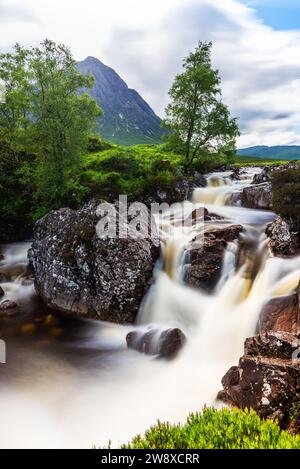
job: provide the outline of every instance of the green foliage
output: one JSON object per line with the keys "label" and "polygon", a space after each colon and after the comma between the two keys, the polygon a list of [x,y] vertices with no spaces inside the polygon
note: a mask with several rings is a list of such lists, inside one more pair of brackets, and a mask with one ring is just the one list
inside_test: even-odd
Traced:
{"label": "green foliage", "polygon": [[22,184],[18,175],[18,170],[21,164],[29,164],[33,161],[33,156],[22,152],[14,151],[11,147],[8,139],[3,136],[2,132],[0,132],[0,212],[1,216],[0,231],[0,239],[6,242],[15,237],[16,227],[19,239],[28,235],[30,224],[27,215],[30,210],[30,206],[32,194],[32,186]]}
{"label": "green foliage", "polygon": [[97,118],[101,113],[95,101],[87,93],[78,93],[85,88],[90,88],[93,84],[92,76],[83,76],[78,70],[76,63],[67,47],[45,40],[39,48],[25,49],[16,44],[13,54],[0,54],[0,78],[4,85],[5,99],[0,104],[0,124],[3,135],[13,152],[35,155],[32,161],[19,161],[18,173],[23,183],[34,187],[34,198],[37,209],[44,207],[49,209],[59,207],[68,198],[68,194],[74,190],[72,179],[77,177],[82,163],[82,158],[87,149],[89,134],[96,129]]}
{"label": "green foliage", "polygon": [[112,149],[95,154],[87,154],[86,160],[81,178],[81,184],[89,189],[91,194],[100,198],[105,198],[114,199],[120,194],[127,194],[129,200],[135,200],[151,193],[158,189],[164,190],[168,190],[172,189],[175,182],[183,177],[181,172],[182,160],[181,156],[166,151],[163,145],[138,145],[128,148],[120,147],[116,146]]}
{"label": "green foliage", "polygon": [[173,84],[169,92],[171,102],[166,109],[166,118],[162,124],[173,133],[169,139],[170,145],[177,150],[181,148],[184,155],[184,167],[187,172],[196,158],[201,158],[204,154],[211,155],[223,151],[224,155],[231,149],[232,154],[235,149],[235,140],[239,133],[236,120],[231,118],[228,108],[221,102],[220,76],[217,70],[212,69],[211,58],[211,51],[212,43],[200,42],[194,52],[190,53],[183,63],[183,72],[176,76]]}
{"label": "green foliage", "polygon": [[282,164],[286,164],[289,160],[278,160],[271,158],[264,158],[248,156],[243,156],[237,155],[233,164],[237,167],[246,166],[277,166]]}
{"label": "green foliage", "polygon": [[284,218],[291,220],[294,228],[300,231],[300,166],[296,169],[289,169],[275,172],[272,176],[273,205],[274,211]]}
{"label": "green foliage", "polygon": [[94,152],[98,152],[106,150],[113,148],[113,144],[110,143],[105,140],[98,135],[93,135],[88,138],[87,151],[92,153]]}
{"label": "green foliage", "polygon": [[217,410],[213,408],[205,408],[202,413],[193,414],[188,417],[187,422],[183,425],[172,425],[168,423],[158,423],[147,431],[143,437],[139,435],[134,438],[129,444],[122,446],[122,449],[300,449],[300,437],[291,435],[286,432],[281,430],[277,424],[269,420],[261,420],[254,411],[243,411],[235,409],[231,410],[225,408],[221,410]]}

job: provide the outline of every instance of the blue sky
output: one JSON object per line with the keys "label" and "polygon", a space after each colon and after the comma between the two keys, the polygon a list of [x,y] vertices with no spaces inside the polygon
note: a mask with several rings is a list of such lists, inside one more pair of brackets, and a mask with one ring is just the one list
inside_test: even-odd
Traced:
{"label": "blue sky", "polygon": [[243,3],[255,9],[258,15],[265,23],[271,27],[276,30],[285,30],[300,29],[300,0],[244,0]]}
{"label": "blue sky", "polygon": [[131,88],[136,89],[161,117],[169,100],[168,92],[175,75],[181,70],[182,60],[196,45],[199,40],[213,42],[213,65],[220,70],[224,103],[228,104],[233,116],[238,117],[242,134],[237,144],[241,147],[256,145],[300,145],[300,0],[108,0],[11,0],[0,0],[0,52],[9,51],[16,42],[26,46],[37,45],[46,37],[69,45],[76,59],[80,61],[91,54],[116,70]]}

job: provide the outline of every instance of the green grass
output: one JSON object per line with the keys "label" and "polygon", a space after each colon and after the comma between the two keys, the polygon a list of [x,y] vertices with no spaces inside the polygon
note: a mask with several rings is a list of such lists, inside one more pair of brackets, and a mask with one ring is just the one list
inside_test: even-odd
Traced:
{"label": "green grass", "polygon": [[205,408],[202,413],[191,414],[184,425],[172,425],[168,423],[159,423],[147,430],[144,436],[138,435],[129,443],[122,446],[121,449],[300,449],[300,436],[291,435],[286,432],[281,430],[277,424],[269,420],[261,420],[254,411],[243,411],[236,409],[230,410],[226,408],[219,410],[212,408]]}
{"label": "green grass", "polygon": [[244,166],[274,166],[286,164],[287,163],[292,161],[289,160],[283,160],[271,158],[252,157],[246,156],[242,156],[238,155],[235,162],[233,166],[237,167]]}
{"label": "green grass", "polygon": [[99,140],[99,148],[97,152],[97,139],[92,142],[91,148],[96,149],[86,154],[82,173],[80,179],[80,184],[86,189],[89,195],[110,200],[115,198],[120,194],[127,194],[129,200],[143,200],[145,196],[154,197],[158,189],[167,192],[171,201],[172,193],[175,201],[177,196],[173,189],[178,181],[191,178],[194,172],[206,173],[225,165],[228,163],[228,156],[222,153],[213,155],[204,155],[195,161],[190,169],[190,177],[186,176],[183,172],[184,161],[183,156],[171,150],[167,144],[142,144],[126,147],[110,143],[106,149],[105,141]]}
{"label": "green grass", "polygon": [[182,159],[180,155],[165,151],[163,145],[136,145],[126,148],[114,144],[111,148],[103,151],[90,153],[85,156],[85,161],[83,171],[81,177],[81,184],[89,189],[91,194],[103,198],[112,198],[120,194],[126,194],[130,200],[136,199],[146,194],[153,192],[157,188],[170,190],[177,180],[183,177],[181,171]]}

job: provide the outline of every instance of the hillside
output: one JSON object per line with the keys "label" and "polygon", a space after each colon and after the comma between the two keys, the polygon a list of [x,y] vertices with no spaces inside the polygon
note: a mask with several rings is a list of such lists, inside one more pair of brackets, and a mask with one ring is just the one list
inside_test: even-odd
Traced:
{"label": "hillside", "polygon": [[88,57],[83,61],[78,63],[78,67],[82,73],[87,74],[89,71],[94,77],[95,81],[95,85],[89,92],[91,96],[95,97],[103,110],[104,114],[100,121],[100,130],[103,137],[115,143],[125,145],[147,143],[159,143],[163,130],[160,128],[161,120],[141,96],[134,89],[130,89],[121,77],[111,68],[105,65],[99,60],[93,57]]}
{"label": "hillside", "polygon": [[300,146],[256,146],[237,150],[237,154],[241,156],[247,156],[251,157],[251,156],[259,158],[290,160],[300,159]]}

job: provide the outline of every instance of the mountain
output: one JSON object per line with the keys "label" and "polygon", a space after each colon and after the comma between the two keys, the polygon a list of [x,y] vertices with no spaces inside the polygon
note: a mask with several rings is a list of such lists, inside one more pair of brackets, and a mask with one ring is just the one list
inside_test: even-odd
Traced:
{"label": "mountain", "polygon": [[237,150],[237,154],[241,156],[245,156],[263,158],[270,158],[288,160],[293,160],[300,159],[300,146],[256,146]]}
{"label": "mountain", "polygon": [[100,132],[103,137],[115,143],[126,145],[141,143],[159,143],[161,135],[165,132],[160,128],[161,120],[139,94],[134,89],[130,89],[118,74],[111,68],[105,65],[99,60],[93,57],[87,57],[85,60],[78,63],[79,70],[84,74],[90,73],[94,76],[95,82],[94,86],[89,92],[91,96],[95,97],[104,112],[104,116],[100,120]]}

